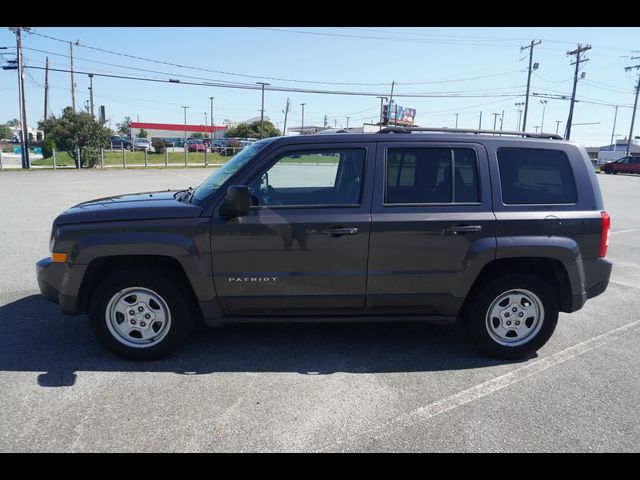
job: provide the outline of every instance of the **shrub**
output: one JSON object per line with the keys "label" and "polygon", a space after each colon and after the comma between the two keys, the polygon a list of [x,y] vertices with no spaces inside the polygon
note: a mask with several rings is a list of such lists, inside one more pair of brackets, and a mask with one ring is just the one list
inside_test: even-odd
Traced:
{"label": "shrub", "polygon": [[165,150],[165,144],[164,140],[159,140],[157,139],[152,141],[152,145],[156,153],[162,154]]}

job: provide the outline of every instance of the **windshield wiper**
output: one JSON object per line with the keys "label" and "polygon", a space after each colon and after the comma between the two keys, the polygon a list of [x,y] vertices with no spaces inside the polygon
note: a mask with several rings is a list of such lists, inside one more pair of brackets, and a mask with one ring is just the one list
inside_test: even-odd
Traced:
{"label": "windshield wiper", "polygon": [[186,200],[189,201],[192,195],[193,195],[194,189],[193,187],[189,186],[188,189],[178,191],[174,196],[174,198],[178,201],[182,202]]}

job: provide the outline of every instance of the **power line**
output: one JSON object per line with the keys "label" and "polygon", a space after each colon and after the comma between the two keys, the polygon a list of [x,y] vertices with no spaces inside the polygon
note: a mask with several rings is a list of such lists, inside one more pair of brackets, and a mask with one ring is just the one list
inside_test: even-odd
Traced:
{"label": "power line", "polygon": [[[273,80],[296,83],[315,84],[343,85],[366,86],[375,86],[388,85],[388,82],[370,83],[340,82],[317,81],[294,79],[290,79],[279,77],[274,77],[258,75],[254,75],[217,70],[180,64],[147,58],[92,46],[83,44],[77,44],[77,46],[111,54],[144,61],[176,67],[234,76],[256,79],[264,79]],[[57,38],[47,35],[35,32],[31,32],[31,34],[50,39],[58,42],[69,43],[68,41]]]}
{"label": "power line", "polygon": [[[150,62],[173,66],[180,68],[191,69],[229,75],[241,76],[251,78],[261,78],[296,83],[338,85],[363,86],[386,86],[390,82],[378,82],[374,83],[358,82],[341,82],[319,81],[288,79],[276,77],[259,76],[228,72],[184,65],[150,59],[131,55],[81,44],[75,46],[89,48],[103,52]],[[414,82],[395,82],[402,85],[434,84],[460,82],[509,75],[523,70],[519,69],[505,72],[470,77],[464,78]],[[167,73],[154,70],[146,69],[80,58],[74,55],[74,60],[81,60],[111,66],[152,73]],[[27,48],[30,50],[53,55],[69,58],[69,55],[66,55],[33,48]],[[42,36],[46,38],[61,42],[67,41],[39,33],[32,32],[32,34]],[[176,75],[190,78],[204,80],[212,80],[208,78],[181,75]],[[227,82],[223,80],[214,80],[221,82]]]}
{"label": "power line", "polygon": [[[123,75],[108,74],[74,70],[78,74],[88,75],[91,73],[97,76],[160,83],[172,83],[177,84],[215,87],[250,90],[259,90],[262,88],[256,85],[230,84],[215,82],[191,82],[172,79],[156,79]],[[486,98],[511,97],[523,96],[513,93],[491,94],[465,94],[446,92],[438,93],[411,93],[395,94],[396,97],[409,98]],[[332,90],[308,89],[277,86],[271,85],[264,90],[287,92],[320,94],[361,96],[381,96],[379,92],[346,91]],[[56,68],[50,68],[49,71],[68,72],[71,70]],[[44,67],[32,66],[25,66],[25,68],[44,70]]]}

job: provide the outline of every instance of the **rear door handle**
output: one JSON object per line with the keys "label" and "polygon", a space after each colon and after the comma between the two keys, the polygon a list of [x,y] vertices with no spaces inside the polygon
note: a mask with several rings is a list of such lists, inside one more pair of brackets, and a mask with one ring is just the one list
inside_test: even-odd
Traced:
{"label": "rear door handle", "polygon": [[358,233],[358,229],[354,227],[331,227],[333,228],[321,229],[320,232],[321,234],[328,235],[334,237],[345,235],[352,235]]}
{"label": "rear door handle", "polygon": [[461,233],[478,232],[482,231],[482,226],[478,225],[462,225],[458,226],[454,226],[446,227],[446,232],[456,235]]}

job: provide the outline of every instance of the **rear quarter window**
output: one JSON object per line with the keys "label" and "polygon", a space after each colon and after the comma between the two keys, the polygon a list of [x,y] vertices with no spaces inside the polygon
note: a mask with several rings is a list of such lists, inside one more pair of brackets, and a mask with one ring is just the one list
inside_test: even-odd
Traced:
{"label": "rear quarter window", "polygon": [[577,194],[574,176],[569,159],[563,151],[546,149],[500,148],[497,153],[503,204],[571,204],[577,202]]}

